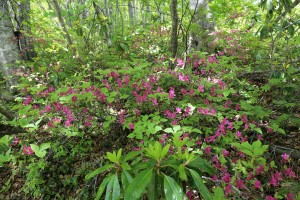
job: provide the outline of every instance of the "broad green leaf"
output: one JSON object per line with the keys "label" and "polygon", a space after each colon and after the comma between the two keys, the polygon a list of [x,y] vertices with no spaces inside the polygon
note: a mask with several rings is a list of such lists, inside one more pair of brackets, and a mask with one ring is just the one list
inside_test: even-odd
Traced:
{"label": "broad green leaf", "polygon": [[203,172],[209,173],[211,175],[216,173],[216,171],[214,167],[206,160],[202,158],[198,157],[196,158],[189,163],[188,166],[189,168],[193,168],[198,170],[198,169]]}
{"label": "broad green leaf", "polygon": [[117,160],[119,161],[122,155],[122,148],[120,148],[117,154]]}
{"label": "broad green leaf", "polygon": [[223,189],[221,187],[217,187],[213,189],[214,194],[213,197],[214,200],[226,200]]}
{"label": "broad green leaf", "polygon": [[125,162],[134,158],[142,153],[142,151],[132,151],[130,152],[124,156],[122,162]]}
{"label": "broad green leaf", "polygon": [[198,189],[200,194],[204,199],[205,200],[213,200],[211,193],[209,191],[203,182],[202,178],[200,176],[195,170],[191,169],[189,169],[189,170],[196,185]]}
{"label": "broad green leaf", "polygon": [[167,200],[181,200],[186,199],[185,195],[182,189],[178,184],[173,178],[166,175],[164,175],[164,190],[165,196]]}
{"label": "broad green leaf", "polygon": [[129,186],[125,191],[124,200],[135,200],[139,199],[142,194],[144,193],[146,188],[150,182],[152,177],[153,169],[152,167],[151,169],[147,169],[138,174],[133,180],[131,184]]}
{"label": "broad green leaf", "polygon": [[107,164],[89,173],[85,176],[85,180],[87,180],[94,177],[99,174],[113,167],[115,165],[111,164]]}
{"label": "broad green leaf", "polygon": [[170,144],[167,144],[163,149],[161,153],[161,158],[162,158],[168,153],[170,146]]}
{"label": "broad green leaf", "polygon": [[116,200],[120,199],[120,187],[117,174],[116,174],[112,176],[107,185],[106,191],[105,200]]}
{"label": "broad green leaf", "polygon": [[107,176],[106,179],[105,177],[99,187],[94,200],[99,200],[101,197],[107,184],[113,176],[109,175],[111,176]]}
{"label": "broad green leaf", "polygon": [[123,170],[121,176],[122,183],[124,190],[127,188],[132,181],[133,179],[131,175],[125,170]]}
{"label": "broad green leaf", "polygon": [[47,149],[50,148],[50,143],[44,143],[40,145],[40,150],[42,151]]}
{"label": "broad green leaf", "polygon": [[46,154],[46,151],[41,151],[39,146],[35,144],[32,144],[30,145],[32,150],[34,151],[35,155],[39,157],[39,158],[43,158]]}
{"label": "broad green leaf", "polygon": [[180,125],[175,125],[173,128],[174,132],[178,132],[180,129],[181,128]]}
{"label": "broad green leaf", "polygon": [[187,181],[187,176],[185,170],[185,165],[184,164],[180,164],[178,168],[179,175],[181,179]]}
{"label": "broad green leaf", "polygon": [[169,133],[173,133],[173,129],[171,128],[167,128],[163,130],[164,132]]}
{"label": "broad green leaf", "polygon": [[159,199],[158,196],[159,191],[158,190],[158,182],[157,182],[158,180],[157,173],[153,173],[150,184],[148,186],[148,196],[147,194],[148,200],[155,200]]}

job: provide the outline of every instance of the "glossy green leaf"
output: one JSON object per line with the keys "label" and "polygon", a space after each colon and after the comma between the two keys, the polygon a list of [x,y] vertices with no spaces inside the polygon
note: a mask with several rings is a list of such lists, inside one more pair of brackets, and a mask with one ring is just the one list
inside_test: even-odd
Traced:
{"label": "glossy green leaf", "polygon": [[167,144],[163,149],[161,153],[161,158],[162,158],[167,155],[168,151],[169,153],[170,144]]}
{"label": "glossy green leaf", "polygon": [[202,196],[204,200],[213,200],[213,198],[211,194],[203,182],[202,178],[200,176],[195,170],[191,169],[189,169],[190,172],[195,183],[195,184],[197,187],[201,196]]}
{"label": "glossy green leaf", "polygon": [[107,184],[110,180],[112,177],[113,176],[107,176],[101,183],[99,187],[94,200],[99,200],[101,197],[104,191]]}
{"label": "glossy green leaf", "polygon": [[187,181],[187,176],[185,170],[185,165],[184,164],[180,164],[178,168],[179,175],[181,179]]}
{"label": "glossy green leaf", "polygon": [[158,188],[158,179],[157,175],[158,177],[157,173],[153,173],[152,176],[150,184],[148,186],[148,190],[147,194],[148,200],[155,200],[159,199],[158,196],[159,193]]}
{"label": "glossy green leaf", "polygon": [[89,173],[85,176],[85,180],[86,180],[90,179],[94,177],[98,174],[103,172],[113,167],[115,165],[111,164],[106,164],[108,165],[105,165]]}
{"label": "glossy green leaf", "polygon": [[142,151],[132,151],[130,152],[123,157],[122,162],[125,162],[134,158],[142,153]]}
{"label": "glossy green leaf", "polygon": [[117,174],[116,174],[112,176],[109,181],[107,185],[106,191],[105,200],[119,200],[120,198],[120,187]]}
{"label": "glossy green leaf", "polygon": [[217,187],[213,189],[214,194],[213,197],[214,200],[226,200],[223,189],[221,187]]}
{"label": "glossy green leaf", "polygon": [[131,175],[125,170],[123,170],[121,176],[122,184],[124,189],[125,189],[129,186],[133,179]]}
{"label": "glossy green leaf", "polygon": [[167,200],[182,200],[186,198],[184,193],[182,189],[178,184],[173,178],[166,175],[164,175],[164,190],[165,196]]}
{"label": "glossy green leaf", "polygon": [[133,180],[131,184],[127,188],[125,191],[124,200],[135,200],[139,199],[142,194],[146,191],[146,188],[150,182],[152,177],[153,169],[152,167],[151,169],[147,169],[138,174]]}
{"label": "glossy green leaf", "polygon": [[211,175],[216,173],[216,171],[214,167],[206,160],[202,158],[198,157],[194,159],[187,165],[190,168],[197,169],[198,171],[198,169],[203,172],[209,173]]}

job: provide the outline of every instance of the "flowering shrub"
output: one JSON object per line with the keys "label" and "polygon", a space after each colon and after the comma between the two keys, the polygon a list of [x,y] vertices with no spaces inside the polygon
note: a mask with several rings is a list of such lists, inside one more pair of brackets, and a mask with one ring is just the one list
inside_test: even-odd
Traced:
{"label": "flowering shrub", "polygon": [[[243,85],[238,85],[223,75],[226,71],[219,71],[223,65],[228,69],[230,64],[225,62],[229,59],[224,55],[203,57],[205,55],[194,55],[192,61],[197,63],[197,70],[169,70],[158,63],[155,70],[149,69],[149,64],[117,70],[96,70],[92,80],[83,76],[72,80],[66,79],[58,85],[51,85],[51,70],[45,74],[32,73],[30,79],[22,77],[20,87],[25,95],[14,108],[18,113],[18,118],[13,123],[27,130],[26,134],[14,139],[11,147],[14,153],[22,151],[13,162],[26,168],[26,181],[22,190],[28,194],[33,193],[36,198],[46,192],[49,196],[53,195],[44,185],[59,179],[58,185],[74,188],[85,178],[85,183],[89,184],[100,175],[101,183],[95,197],[99,199],[105,191],[106,198],[140,199],[144,195],[151,199],[165,198],[170,199],[172,195],[176,195],[176,199],[193,199],[197,195],[196,190],[205,199],[221,198],[222,199],[241,198],[249,196],[266,199],[285,198],[293,199],[297,194],[296,190],[285,191],[286,186],[293,185],[298,177],[291,165],[289,155],[282,154],[282,166],[277,166],[267,154],[268,146],[262,143],[267,132],[280,130],[260,123],[269,119],[271,111],[257,104],[253,97],[248,95],[249,91],[240,89]],[[100,146],[96,142],[119,151],[111,153],[107,152],[104,160],[93,153]],[[65,162],[55,174],[51,166],[61,162]],[[88,188],[83,188],[78,196],[83,198]],[[76,170],[69,169],[68,164],[77,165]],[[80,159],[86,163],[75,163]],[[50,173],[54,174],[54,178],[49,178]],[[183,60],[178,60],[178,65],[182,64]],[[186,65],[192,64],[191,58]],[[10,151],[4,155],[11,155]],[[38,138],[43,134],[43,139]]]}

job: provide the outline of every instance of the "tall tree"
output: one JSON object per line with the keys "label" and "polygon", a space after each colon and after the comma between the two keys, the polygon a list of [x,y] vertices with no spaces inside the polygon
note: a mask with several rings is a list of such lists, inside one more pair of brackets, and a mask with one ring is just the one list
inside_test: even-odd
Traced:
{"label": "tall tree", "polygon": [[[172,22],[171,39],[170,48],[171,55],[174,59],[176,57],[178,46],[178,19],[177,4],[177,0],[171,0],[170,10],[171,14]],[[175,66],[171,66],[172,68]]]}
{"label": "tall tree", "polygon": [[0,0],[0,44],[1,42],[0,49],[0,64],[1,70],[3,74],[7,81],[7,86],[12,92],[13,88],[12,87],[16,85],[16,79],[13,78],[12,69],[16,68],[15,63],[16,61],[20,59],[19,53],[19,49],[15,38],[13,33],[14,29],[9,13],[7,2],[6,0]]}
{"label": "tall tree", "polygon": [[193,49],[198,50],[209,52],[212,51],[212,50],[209,44],[208,38],[208,34],[215,29],[214,24],[212,21],[212,15],[209,10],[208,0],[190,0],[190,9],[194,11],[195,12],[195,16],[193,20],[193,22],[197,24],[198,29],[196,31],[192,31],[191,36],[191,48],[195,48]]}

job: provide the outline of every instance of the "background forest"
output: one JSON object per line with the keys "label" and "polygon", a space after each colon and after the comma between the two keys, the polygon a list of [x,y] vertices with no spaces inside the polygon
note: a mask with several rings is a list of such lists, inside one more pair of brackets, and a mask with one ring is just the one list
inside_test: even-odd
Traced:
{"label": "background forest", "polygon": [[300,49],[300,0],[89,0],[0,0],[0,199],[123,199],[128,200],[143,199],[152,200],[165,199],[169,200],[196,199],[212,200],[235,199],[282,199],[293,200],[300,199]]}

